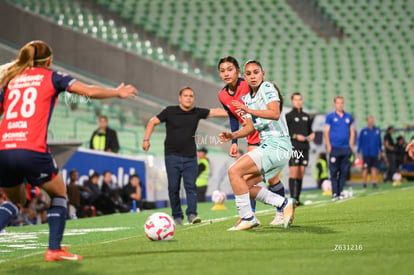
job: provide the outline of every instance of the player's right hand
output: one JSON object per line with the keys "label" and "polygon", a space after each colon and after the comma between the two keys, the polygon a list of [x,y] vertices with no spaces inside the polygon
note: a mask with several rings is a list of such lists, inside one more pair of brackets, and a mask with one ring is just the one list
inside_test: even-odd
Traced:
{"label": "player's right hand", "polygon": [[145,152],[149,152],[148,151],[150,147],[150,142],[148,141],[144,141],[142,144],[142,148]]}

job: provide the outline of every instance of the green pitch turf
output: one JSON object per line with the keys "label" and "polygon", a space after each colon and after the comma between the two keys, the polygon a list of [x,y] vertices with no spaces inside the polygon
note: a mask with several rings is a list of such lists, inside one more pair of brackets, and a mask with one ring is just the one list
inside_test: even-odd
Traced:
{"label": "green pitch turf", "polygon": [[[238,232],[227,232],[226,229],[232,226],[237,220],[234,201],[226,201],[227,210],[211,211],[212,203],[199,203],[199,214],[206,222],[196,225],[179,226],[172,241],[149,241],[144,234],[143,225],[145,220],[153,211],[105,216],[68,221],[63,243],[71,246],[70,251],[82,255],[84,260],[76,262],[57,262],[47,263],[43,261],[43,254],[47,245],[47,225],[16,227],[7,227],[7,234],[0,234],[0,274],[411,274],[414,267],[414,183],[404,183],[403,187],[394,187],[382,183],[376,192],[370,188],[365,192],[358,187],[353,188],[354,197],[340,202],[331,202],[330,198],[322,196],[320,191],[304,191],[302,201],[311,200],[312,204],[297,208],[294,223],[290,229],[268,226],[274,215],[274,210],[259,203],[257,215],[263,225],[256,229]],[[156,209],[162,212],[170,213],[170,209]]]}

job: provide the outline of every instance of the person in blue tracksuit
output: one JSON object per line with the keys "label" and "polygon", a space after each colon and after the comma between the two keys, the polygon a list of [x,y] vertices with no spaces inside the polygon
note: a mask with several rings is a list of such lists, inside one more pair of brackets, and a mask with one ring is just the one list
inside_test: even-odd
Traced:
{"label": "person in blue tracksuit", "polygon": [[379,164],[379,158],[382,153],[383,155],[383,150],[381,138],[381,130],[374,125],[374,116],[368,116],[366,122],[367,120],[367,127],[363,128],[360,132],[358,139],[358,147],[357,151],[358,155],[358,158],[363,160],[363,170],[362,172],[363,188],[367,188],[367,183],[368,173],[371,172],[371,178],[374,189],[377,189],[377,171]]}
{"label": "person in blue tracksuit", "polygon": [[329,169],[332,186],[332,200],[335,201],[343,199],[345,197],[340,193],[342,193],[350,166],[350,162],[349,160],[351,156],[355,138],[355,133],[353,125],[354,120],[352,115],[349,113],[344,111],[344,98],[341,96],[336,96],[334,102],[335,110],[326,116],[324,132],[324,136],[326,144],[327,152],[329,155]]}

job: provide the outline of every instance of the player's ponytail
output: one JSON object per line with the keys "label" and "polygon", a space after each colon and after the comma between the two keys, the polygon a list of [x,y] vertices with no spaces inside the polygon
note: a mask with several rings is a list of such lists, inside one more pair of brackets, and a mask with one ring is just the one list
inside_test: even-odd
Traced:
{"label": "player's ponytail", "polygon": [[52,52],[49,46],[45,42],[41,41],[32,41],[23,46],[18,53],[16,59],[12,62],[4,66],[0,75],[0,87],[6,86],[8,82],[21,73],[26,69],[39,65],[44,65],[52,56]]}
{"label": "player's ponytail", "polygon": [[279,88],[277,84],[275,83],[273,83],[273,84],[275,88],[278,93],[280,101],[279,104],[280,109],[280,113],[282,112],[284,101],[282,93],[281,93]]}

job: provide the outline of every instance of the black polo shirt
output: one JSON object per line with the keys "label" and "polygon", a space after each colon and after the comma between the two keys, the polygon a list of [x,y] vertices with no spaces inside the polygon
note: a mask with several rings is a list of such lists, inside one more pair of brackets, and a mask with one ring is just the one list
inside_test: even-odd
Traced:
{"label": "black polo shirt", "polygon": [[195,157],[196,155],[195,133],[197,129],[199,120],[208,118],[210,110],[208,109],[195,107],[188,111],[184,111],[178,106],[168,106],[156,116],[161,122],[165,122],[166,132],[166,137],[164,143],[164,155],[174,155],[188,157]]}
{"label": "black polo shirt", "polygon": [[[384,136],[384,144],[385,142],[386,141],[388,141],[389,145],[393,146],[395,148],[396,143],[395,145],[392,135],[390,134],[392,133],[386,133]],[[385,149],[386,153],[393,153],[396,151],[394,150],[388,150],[385,146],[386,145],[384,145]]]}
{"label": "black polo shirt", "polygon": [[296,149],[305,150],[309,150],[310,146],[308,141],[301,142],[296,139],[295,135],[299,134],[306,137],[313,133],[312,128],[312,122],[310,115],[304,112],[300,109],[293,108],[290,112],[286,114],[286,120],[293,147]]}

